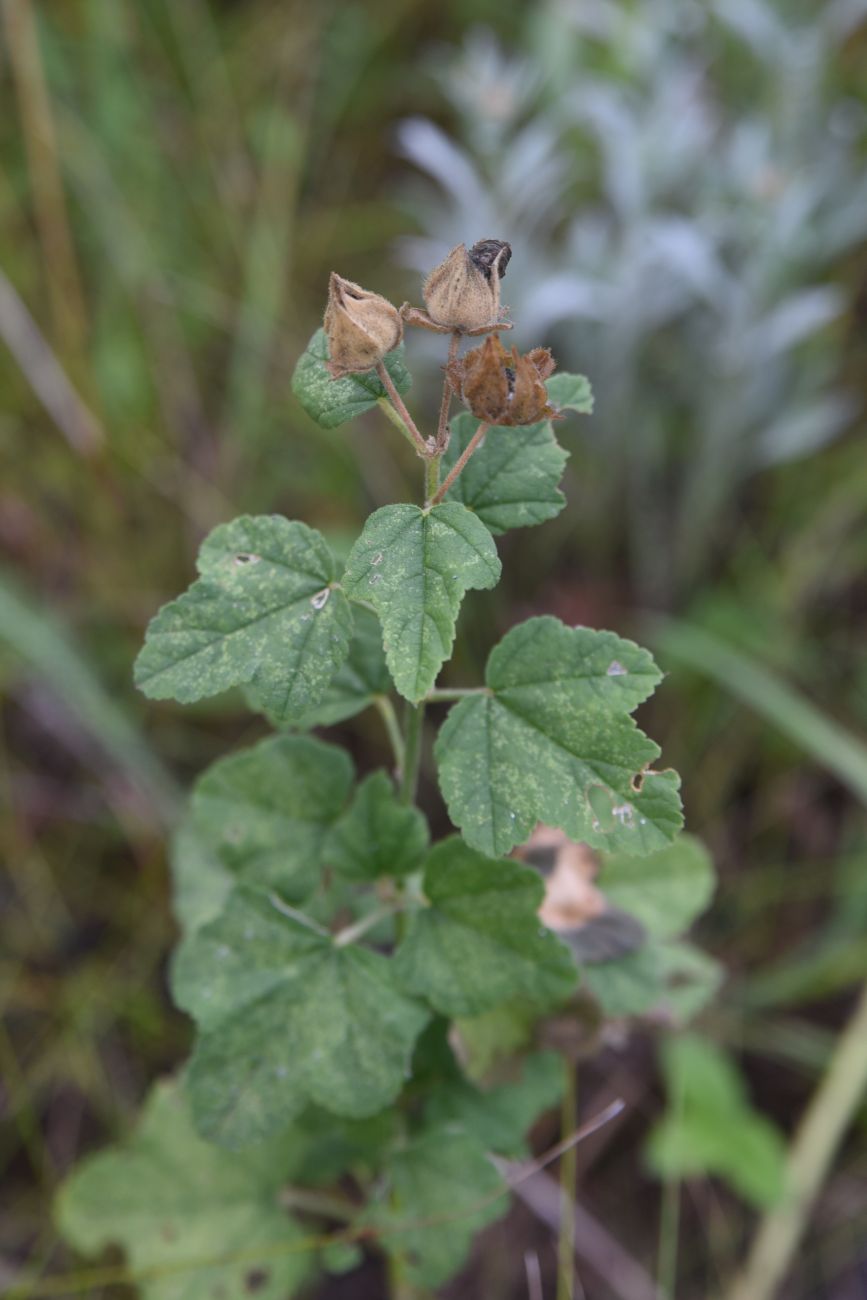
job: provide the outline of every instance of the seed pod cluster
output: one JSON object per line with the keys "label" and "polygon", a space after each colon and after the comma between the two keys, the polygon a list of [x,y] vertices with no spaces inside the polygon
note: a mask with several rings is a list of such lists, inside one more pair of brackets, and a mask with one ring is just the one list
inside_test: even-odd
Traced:
{"label": "seed pod cluster", "polygon": [[547,348],[536,348],[521,356],[514,346],[508,353],[497,334],[488,337],[483,344],[447,365],[447,375],[455,393],[479,420],[492,425],[511,426],[528,425],[544,419],[558,418],[558,411],[549,403],[545,381],[555,370],[555,361]]}

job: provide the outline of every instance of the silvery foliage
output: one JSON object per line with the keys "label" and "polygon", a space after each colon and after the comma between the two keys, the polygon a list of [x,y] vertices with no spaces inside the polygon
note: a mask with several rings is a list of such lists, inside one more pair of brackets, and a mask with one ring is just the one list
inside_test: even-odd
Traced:
{"label": "silvery foliage", "polygon": [[423,234],[403,241],[398,254],[413,269],[428,267],[456,242],[497,232],[517,249],[504,284],[504,299],[522,304],[516,342],[543,338],[594,375],[598,414],[585,426],[584,475],[592,488],[581,508],[592,521],[625,520],[634,581],[648,597],[671,598],[703,570],[710,548],[724,544],[742,483],[761,470],[817,452],[851,425],[857,406],[837,383],[834,326],[847,306],[845,290],[829,280],[829,267],[867,235],[867,179],[858,154],[867,134],[865,105],[832,92],[840,46],[867,15],[865,0],[841,0],[796,14],[761,0],[651,0],[629,7],[611,0],[552,0],[532,8],[520,54],[506,55],[490,30],[476,29],[461,48],[437,51],[430,68],[453,112],[453,135],[421,117],[401,123],[397,147],[424,174],[404,187]]}

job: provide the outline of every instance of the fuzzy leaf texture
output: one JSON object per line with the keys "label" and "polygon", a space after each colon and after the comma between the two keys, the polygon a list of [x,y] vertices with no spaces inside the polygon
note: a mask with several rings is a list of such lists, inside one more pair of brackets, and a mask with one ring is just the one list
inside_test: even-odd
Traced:
{"label": "fuzzy leaf texture", "polygon": [[397,989],[389,959],[357,946],[336,947],[329,935],[284,908],[273,894],[241,887],[232,894],[220,916],[187,938],[179,949],[172,977],[176,1003],[195,1018],[199,1031],[186,1082],[196,1123],[202,1135],[229,1147],[242,1147],[280,1130],[310,1101],[341,1116],[360,1119],[390,1105],[403,1085],[414,1042],[429,1017],[420,1004]]}
{"label": "fuzzy leaf texture", "polygon": [[547,381],[546,386],[551,403],[558,408],[565,411],[571,410],[581,414],[591,414],[594,407],[592,388],[586,376],[561,372],[557,372]]}
{"label": "fuzzy leaf texture", "polygon": [[[517,427],[493,427],[488,433],[448,492],[447,500],[460,502],[473,512],[495,535],[510,529],[538,525],[558,515],[566,502],[558,486],[569,454],[556,442],[550,420],[533,425]],[[466,411],[450,420],[451,438],[443,460],[443,476],[451,469],[475,433],[479,422]]]}
{"label": "fuzzy leaf texture", "polygon": [[382,1204],[373,1207],[369,1217],[383,1234],[382,1245],[397,1259],[397,1274],[413,1285],[437,1287],[449,1279],[464,1263],[475,1234],[508,1211],[508,1197],[502,1181],[478,1139],[465,1131],[445,1127],[428,1129],[415,1136],[405,1147],[394,1152],[386,1165]]}
{"label": "fuzzy leaf texture", "polygon": [[135,666],[135,682],[148,697],[190,703],[238,685],[249,685],[256,702],[277,720],[285,721],[302,714],[322,699],[335,673],[347,655],[352,627],[352,614],[343,592],[330,588],[337,576],[334,558],[321,535],[304,524],[273,516],[243,517],[215,529],[202,544],[198,559],[199,578],[183,595],[162,608],[151,622]]}
{"label": "fuzzy leaf texture", "polygon": [[350,808],[333,829],[328,842],[326,854],[329,865],[349,880],[373,880],[380,876],[405,876],[416,870],[422,863],[428,846],[429,834],[425,818],[419,810],[399,803],[392,781],[384,771],[372,773],[359,785]]}
{"label": "fuzzy leaf texture", "polygon": [[430,905],[417,911],[409,921],[406,935],[395,957],[395,972],[406,990],[426,998],[439,1011],[448,1016],[475,1016],[517,995],[545,1006],[564,1001],[576,986],[577,970],[568,948],[540,923],[537,913],[545,890],[538,873],[516,862],[490,860],[453,837],[435,846],[426,863],[423,887]]}
{"label": "fuzzy leaf texture", "polygon": [[247,1152],[230,1154],[202,1140],[194,1130],[179,1087],[162,1083],[152,1091],[135,1132],[121,1145],[89,1158],[62,1187],[56,1207],[58,1226],[66,1240],[85,1255],[94,1255],[110,1245],[122,1246],[131,1272],[154,1270],[157,1275],[139,1284],[142,1300],[213,1300],[214,1296],[256,1295],[264,1300],[288,1300],[311,1273],[311,1256],[307,1251],[290,1249],[307,1233],[279,1207],[279,1193],[288,1173],[281,1142]]}
{"label": "fuzzy leaf texture", "polygon": [[653,772],[648,769],[660,752],[628,716],[653,690],[661,676],[648,652],[614,634],[567,626],[547,616],[528,620],[510,631],[489,655],[485,678],[488,692],[469,697],[452,708],[435,744],[440,784],[451,818],[470,845],[494,857],[527,840],[538,821],[562,828],[573,839],[635,854],[648,853],[672,840],[682,824],[678,777],[673,771]]}
{"label": "fuzzy leaf texture", "polygon": [[536,1052],[524,1060],[518,1077],[492,1087],[481,1089],[459,1074],[442,1082],[433,1093],[425,1111],[426,1120],[431,1124],[459,1125],[478,1139],[488,1151],[512,1158],[524,1158],[530,1153],[524,1136],[542,1113],[557,1104],[562,1097],[565,1084],[565,1061],[555,1051]]}
{"label": "fuzzy leaf texture", "polygon": [[[336,380],[332,378],[325,364],[329,358],[327,339],[324,328],[320,328],[313,335],[296,365],[292,381],[292,390],[301,405],[316,423],[325,428],[334,428],[353,419],[376,406],[379,400],[386,397],[386,391],[374,370],[346,376]],[[405,347],[401,344],[386,356],[384,363],[399,392],[404,395],[411,387],[411,378],[404,363]]]}
{"label": "fuzzy leaf texture", "polygon": [[353,764],[344,750],[311,737],[286,735],[272,737],[214,764],[196,783],[191,802],[193,822],[202,840],[238,881],[271,887],[290,902],[300,902],[309,896],[319,881],[326,838],[345,806],[353,779]]}
{"label": "fuzzy leaf texture", "polygon": [[412,504],[385,506],[370,516],[350,555],[343,586],[350,597],[371,602],[380,618],[387,663],[397,690],[410,701],[418,701],[431,689],[441,666],[451,653],[457,617],[463,596],[468,589],[494,587],[502,569],[490,531],[471,512],[458,502],[445,502],[426,511]]}

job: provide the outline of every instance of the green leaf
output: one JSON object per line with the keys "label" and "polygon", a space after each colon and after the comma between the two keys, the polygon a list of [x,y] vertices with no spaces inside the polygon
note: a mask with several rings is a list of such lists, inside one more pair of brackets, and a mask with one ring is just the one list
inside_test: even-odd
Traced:
{"label": "green leaf", "polygon": [[[292,381],[292,391],[310,417],[324,428],[334,428],[370,410],[387,393],[374,370],[334,380],[327,369],[328,351],[327,340],[324,329],[320,328],[314,334],[297,362]],[[399,392],[404,395],[411,387],[411,378],[404,364],[405,347],[401,345],[386,356],[385,365]]]}
{"label": "green leaf", "polygon": [[394,1152],[386,1166],[383,1204],[373,1207],[370,1218],[383,1235],[381,1241],[387,1251],[398,1258],[398,1275],[423,1287],[437,1287],[449,1279],[464,1263],[475,1234],[508,1211],[508,1198],[502,1180],[490,1162],[481,1143],[469,1133],[440,1128],[422,1132],[402,1149]]}
{"label": "green leaf", "polygon": [[189,703],[239,685],[249,685],[258,704],[282,722],[297,716],[320,701],[348,651],[353,617],[343,592],[332,586],[336,579],[335,561],[321,535],[303,524],[275,516],[242,517],[215,529],[201,546],[197,565],[202,576],[182,596],[163,607],[151,622],[135,667],[135,681],[148,697]]}
{"label": "green leaf", "polygon": [[356,715],[373,704],[378,696],[386,696],[393,690],[393,684],[386,665],[382,642],[382,630],[376,615],[364,607],[356,605],[353,611],[355,625],[347,659],[341,666],[331,681],[320,703],[292,722],[292,726],[305,729],[314,727],[334,725]]}
{"label": "green leaf", "polygon": [[396,988],[389,959],[356,946],[338,947],[327,933],[284,906],[275,896],[243,887],[234,891],[221,915],[183,942],[174,965],[173,985],[176,1001],[198,1022],[199,1032],[189,1071],[188,1086],[196,1124],[204,1136],[233,1148],[260,1140],[282,1128],[310,1101],[342,1116],[360,1119],[390,1104],[402,1087],[415,1040],[428,1018],[428,1012]]}
{"label": "green leaf", "polygon": [[526,1156],[528,1151],[525,1135],[541,1114],[556,1104],[564,1094],[565,1066],[563,1058],[554,1051],[534,1053],[523,1061],[520,1078],[484,1090],[463,1079],[451,1080],[441,1084],[433,1093],[426,1109],[426,1118],[431,1124],[458,1125],[477,1138],[488,1151],[516,1159]]}
{"label": "green leaf", "polygon": [[540,923],[537,913],[545,889],[538,873],[514,861],[495,861],[482,856],[454,837],[435,846],[427,860],[423,888],[430,904],[413,915],[395,958],[396,974],[406,988],[427,998],[436,1009],[449,1016],[474,1016],[517,995],[545,1005],[561,1002],[572,992],[577,981],[577,970],[567,947]]}
{"label": "green leaf", "polygon": [[470,845],[490,855],[506,853],[513,845],[526,841],[538,821],[561,827],[570,837],[603,848],[646,854],[670,842],[682,825],[677,776],[673,771],[654,772],[648,769],[660,751],[627,716],[652,690],[661,677],[649,653],[609,632],[567,627],[551,616],[528,620],[510,631],[490,654],[486,672],[487,691],[461,701],[451,709],[436,743],[440,785],[452,819]]}
{"label": "green leaf", "polygon": [[170,859],[173,882],[173,909],[176,919],[185,933],[191,932],[218,915],[235,883],[232,873],[194,822],[192,810],[188,809],[171,840]]}
{"label": "green leaf", "polygon": [[554,375],[548,380],[546,385],[550,401],[561,410],[573,410],[579,413],[588,414],[593,412],[594,402],[590,381],[584,376],[560,372]]}
{"label": "green leaf", "polygon": [[327,835],[344,808],[352,784],[353,766],[344,750],[309,736],[279,735],[217,762],[197,781],[192,798],[193,823],[202,840],[233,875],[242,882],[270,886],[291,902],[300,902],[310,895],[319,881]]}
{"label": "green leaf", "polygon": [[346,877],[355,880],[371,880],[381,876],[405,876],[416,870],[423,861],[429,843],[429,832],[424,816],[420,811],[399,802],[392,781],[384,771],[378,771],[366,778],[359,786],[349,809],[335,826],[329,839],[326,854],[329,865]]}
{"label": "green leaf", "polygon": [[670,1109],[651,1134],[647,1152],[652,1168],[663,1178],[679,1178],[711,1173],[720,1176],[751,1204],[761,1207],[778,1202],[783,1192],[785,1143],[772,1123],[753,1109],[745,1097],[742,1079],[728,1057],[708,1042],[694,1035],[683,1035],[664,1042],[662,1058]]}
{"label": "green leaf", "polygon": [[606,1017],[639,1016],[662,1007],[675,1024],[684,1025],[703,1009],[715,994],[722,980],[722,970],[718,963],[699,950],[685,943],[666,942],[653,938],[642,947],[611,960],[588,962],[582,966],[583,984],[593,993]]}
{"label": "green leaf", "polygon": [[[447,499],[460,502],[476,514],[492,533],[499,534],[509,529],[538,525],[559,514],[566,500],[558,486],[569,454],[558,445],[549,420],[532,426],[492,428],[448,492]],[[443,474],[452,468],[478,427],[478,421],[466,411],[452,418],[449,448],[443,458]]]}
{"label": "green leaf", "polygon": [[682,934],[708,905],[712,896],[715,882],[713,863],[703,844],[692,836],[680,835],[673,843],[640,859],[622,854],[603,855],[600,876],[596,883],[609,901],[640,921],[649,933],[660,938],[669,938]]}
{"label": "green leaf", "polygon": [[61,1234],[79,1251],[92,1256],[113,1243],[123,1247],[131,1273],[153,1271],[154,1276],[139,1283],[142,1300],[212,1300],[216,1296],[256,1295],[264,1300],[287,1300],[308,1277],[312,1261],[309,1251],[291,1249],[308,1234],[280,1208],[279,1193],[287,1174],[281,1143],[232,1155],[201,1140],[193,1129],[179,1087],[162,1083],[151,1092],[136,1132],[122,1145],[88,1159],[61,1188],[55,1212]]}
{"label": "green leaf", "polygon": [[368,520],[349,557],[344,586],[349,597],[371,602],[382,622],[386,659],[397,690],[412,702],[421,699],[433,685],[441,665],[451,652],[457,616],[466,589],[493,587],[502,570],[492,537],[485,526],[465,507],[456,502],[446,502],[427,510],[408,504],[387,506],[375,512]]}

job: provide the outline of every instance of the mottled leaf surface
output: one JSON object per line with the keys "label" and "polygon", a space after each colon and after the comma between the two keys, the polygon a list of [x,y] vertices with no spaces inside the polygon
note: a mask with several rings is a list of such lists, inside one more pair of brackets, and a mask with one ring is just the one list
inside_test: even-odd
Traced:
{"label": "mottled leaf surface", "polygon": [[517,862],[487,859],[455,837],[438,844],[427,859],[423,888],[430,905],[413,914],[395,958],[396,974],[406,989],[426,998],[439,1011],[450,1016],[474,1016],[517,995],[548,1006],[566,999],[577,983],[577,970],[568,948],[540,923],[537,913],[544,891],[539,874]]}
{"label": "mottled leaf surface", "polygon": [[377,697],[388,695],[394,688],[386,663],[382,642],[382,631],[378,618],[366,608],[356,605],[353,609],[354,628],[347,658],[333,677],[320,703],[304,713],[291,724],[299,729],[334,725],[356,715],[373,704]]}
{"label": "mottled leaf surface", "polygon": [[202,840],[238,881],[269,886],[291,902],[301,902],[316,888],[323,863],[323,851],[329,831],[343,811],[353,782],[353,764],[344,750],[309,736],[279,735],[217,762],[196,782],[191,803],[193,822]]}
{"label": "mottled leaf surface", "polygon": [[239,685],[247,685],[258,704],[281,722],[296,717],[320,701],[348,651],[353,616],[343,592],[330,586],[337,578],[334,558],[321,535],[303,524],[275,516],[242,517],[215,529],[202,545],[197,562],[201,577],[181,596],[163,607],[151,622],[135,667],[136,684],[151,698],[172,698],[186,704]]}
{"label": "mottled leaf surface", "polygon": [[585,414],[592,414],[594,402],[590,383],[586,376],[560,372],[553,375],[546,383],[549,398],[553,405],[562,410],[571,410]]}
{"label": "mottled leaf surface", "polygon": [[192,810],[188,808],[171,841],[170,858],[173,886],[173,912],[184,932],[190,932],[219,914],[236,881],[231,871],[220,858],[212,845],[200,831],[193,819]]}
{"label": "mottled leaf surface", "polygon": [[486,671],[487,691],[461,701],[451,709],[435,745],[441,786],[452,819],[470,845],[490,855],[502,854],[527,839],[538,821],[561,827],[570,837],[603,848],[646,854],[670,842],[682,825],[677,774],[647,770],[661,751],[637,727],[628,714],[651,692],[661,676],[648,652],[612,633],[567,627],[552,617],[540,617],[513,628],[491,652]]}
{"label": "mottled leaf surface", "polygon": [[179,1086],[161,1083],[152,1092],[136,1130],[127,1141],[84,1162],[61,1189],[55,1211],[59,1229],[68,1242],[85,1255],[95,1255],[111,1244],[123,1248],[131,1272],[153,1270],[157,1275],[138,1284],[143,1300],[214,1300],[215,1296],[239,1297],[253,1294],[266,1300],[288,1300],[310,1273],[311,1253],[290,1248],[306,1234],[280,1206],[279,1193],[288,1173],[282,1144],[231,1154],[202,1140],[194,1130]]}
{"label": "mottled leaf surface", "polygon": [[429,833],[425,818],[419,810],[399,802],[392,781],[384,771],[372,773],[359,785],[349,809],[336,825],[329,838],[326,854],[329,865],[346,877],[355,880],[371,880],[381,876],[404,876],[416,870],[422,863],[429,843]]}
{"label": "mottled leaf surface", "polygon": [[[360,415],[374,407],[387,394],[374,370],[350,375],[334,380],[327,369],[328,351],[327,337],[323,328],[316,331],[296,364],[292,382],[293,393],[310,417],[324,428],[334,428]],[[386,356],[385,365],[399,392],[405,394],[411,386],[411,379],[404,362],[405,348],[402,344]]]}
{"label": "mottled leaf surface", "polygon": [[409,503],[383,507],[369,518],[350,555],[344,585],[348,596],[372,603],[382,623],[386,660],[398,692],[415,702],[431,689],[441,666],[451,653],[457,616],[463,596],[468,589],[493,587],[500,576],[501,566],[491,534],[478,518],[458,502],[445,502],[427,511]]}
{"label": "mottled leaf surface", "polygon": [[[568,454],[557,442],[550,421],[534,425],[518,427],[493,427],[487,434],[447,494],[447,500],[460,502],[477,515],[493,534],[500,534],[510,529],[538,525],[556,516],[566,503],[559,486]],[[478,427],[478,421],[466,411],[451,419],[451,439],[443,460],[443,477],[458,459]]]}
{"label": "mottled leaf surface", "polygon": [[310,1101],[343,1116],[359,1119],[390,1105],[402,1086],[415,1040],[428,1018],[428,1012],[396,987],[389,959],[357,946],[337,947],[326,932],[313,928],[272,894],[243,887],[234,891],[221,915],[182,942],[174,968],[173,988],[178,1005],[193,1015],[199,1030],[187,1083],[196,1124],[204,1136],[229,1147],[242,1147],[282,1129]]}
{"label": "mottled leaf surface", "polygon": [[382,1244],[398,1261],[398,1273],[412,1284],[436,1288],[449,1279],[464,1263],[475,1233],[507,1212],[509,1204],[503,1182],[488,1158],[482,1143],[470,1133],[445,1127],[424,1130],[401,1149],[394,1152],[386,1164],[382,1204],[373,1207],[370,1217],[382,1234]]}

